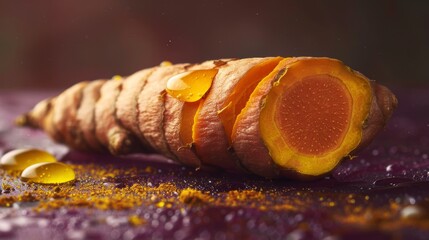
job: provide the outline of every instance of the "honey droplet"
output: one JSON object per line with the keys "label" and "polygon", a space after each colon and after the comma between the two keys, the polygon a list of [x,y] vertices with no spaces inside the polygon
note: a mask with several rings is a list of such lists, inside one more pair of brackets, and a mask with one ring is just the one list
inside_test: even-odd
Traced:
{"label": "honey droplet", "polygon": [[168,94],[177,99],[181,101],[188,102],[195,102],[201,99],[211,87],[213,80],[216,75],[218,71],[217,69],[208,69],[204,70],[197,70],[181,73],[176,75],[172,77],[168,80],[166,90]]}
{"label": "honey droplet", "polygon": [[21,175],[21,179],[22,181],[38,183],[45,184],[56,184],[69,182],[75,179],[75,174],[72,168],[64,163],[56,162],[49,163],[38,163],[30,166],[23,171]]}
{"label": "honey droplet", "polygon": [[123,77],[120,75],[115,75],[111,78],[114,80],[118,80],[117,81],[123,80]]}
{"label": "honey droplet", "polygon": [[37,149],[17,149],[7,153],[1,157],[0,162],[0,168],[5,169],[3,170],[21,171],[30,166],[37,163],[48,162],[55,162],[57,161],[55,157],[49,153],[45,151]]}
{"label": "honey droplet", "polygon": [[168,61],[162,61],[160,64],[161,67],[172,66],[173,65],[172,62]]}

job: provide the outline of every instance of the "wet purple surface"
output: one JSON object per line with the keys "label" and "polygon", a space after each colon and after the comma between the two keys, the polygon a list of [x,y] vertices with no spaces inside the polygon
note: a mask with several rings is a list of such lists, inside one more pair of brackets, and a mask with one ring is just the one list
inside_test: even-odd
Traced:
{"label": "wet purple surface", "polygon": [[[399,106],[385,130],[377,137],[373,143],[351,160],[345,161],[331,175],[321,180],[310,182],[298,182],[286,180],[271,181],[251,176],[238,176],[225,173],[196,171],[171,163],[158,156],[135,156],[120,160],[103,156],[103,160],[115,164],[119,168],[152,166],[158,170],[157,174],[118,178],[117,182],[128,184],[138,181],[155,185],[167,182],[173,182],[181,188],[191,187],[210,192],[214,194],[234,190],[256,189],[264,195],[275,191],[277,196],[294,200],[302,198],[306,204],[292,211],[285,209],[275,209],[262,210],[249,206],[210,206],[195,208],[160,208],[154,205],[146,205],[123,211],[76,208],[63,208],[54,211],[36,212],[31,209],[36,203],[15,203],[12,208],[0,208],[0,239],[50,239],[246,239],[392,239],[397,237],[407,239],[426,239],[429,233],[429,89],[399,89],[395,91],[399,100]],[[0,92],[0,153],[12,149],[26,147],[36,147],[48,150],[70,163],[84,163],[94,158],[90,155],[76,152],[69,152],[68,148],[54,143],[39,131],[14,127],[12,122],[17,115],[28,110],[37,102],[45,97],[56,94],[51,92]],[[376,209],[396,209],[398,213],[395,218],[378,219],[372,216],[367,217],[370,224],[348,221],[351,209]],[[127,218],[131,214],[136,214],[147,220],[147,224],[136,227],[129,226]],[[420,210],[420,217],[414,221],[400,217],[405,214],[407,205]],[[329,202],[335,203],[335,207],[327,207]],[[354,196],[345,200],[345,196]]]}

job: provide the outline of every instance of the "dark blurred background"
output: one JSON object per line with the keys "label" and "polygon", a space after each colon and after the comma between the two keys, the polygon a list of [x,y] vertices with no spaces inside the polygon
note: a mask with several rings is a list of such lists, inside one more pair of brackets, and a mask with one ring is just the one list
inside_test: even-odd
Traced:
{"label": "dark blurred background", "polygon": [[204,60],[229,57],[240,58],[258,56],[327,56],[340,59],[353,68],[382,83],[398,86],[416,86],[427,85],[429,81],[429,1],[382,0],[376,1],[226,1],[218,0],[166,1],[109,0],[97,1],[0,1],[0,89],[40,89],[63,88],[79,81],[130,74],[142,68],[154,66],[165,60],[175,62],[199,62]]}

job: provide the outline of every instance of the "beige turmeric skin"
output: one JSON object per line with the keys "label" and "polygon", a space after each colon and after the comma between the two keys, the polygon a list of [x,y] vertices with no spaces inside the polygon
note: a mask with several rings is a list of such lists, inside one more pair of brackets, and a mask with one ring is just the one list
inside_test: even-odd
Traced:
{"label": "beige turmeric skin", "polygon": [[[19,119],[22,125],[42,128],[55,139],[77,149],[95,151],[109,150],[113,155],[154,150],[186,165],[198,168],[208,166],[238,172],[248,172],[269,178],[289,177],[299,179],[314,178],[330,172],[346,156],[369,143],[387,122],[397,104],[395,96],[386,88],[379,85],[335,59],[306,57],[298,58],[266,57],[268,58],[226,59],[206,62],[199,64],[163,64],[154,68],[144,70],[127,78],[105,81],[98,84],[115,86],[112,97],[100,103],[93,92],[103,90],[100,98],[108,94],[108,88],[86,83],[76,86],[51,100],[46,100]],[[84,121],[80,112],[86,112],[92,119]],[[61,105],[55,104],[59,99],[75,99],[75,101],[62,101]],[[73,124],[60,124],[57,119],[64,119]],[[54,120],[59,127],[54,128],[50,125]],[[73,137],[73,132],[78,132],[77,139]],[[69,125],[79,130],[67,129]],[[109,123],[102,123],[107,116]],[[97,137],[89,137],[95,131]],[[89,122],[94,126],[88,127]]]}

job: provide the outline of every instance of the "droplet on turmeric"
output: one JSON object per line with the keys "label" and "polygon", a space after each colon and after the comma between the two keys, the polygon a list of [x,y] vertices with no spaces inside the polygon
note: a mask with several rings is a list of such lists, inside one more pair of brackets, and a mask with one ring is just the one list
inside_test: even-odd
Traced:
{"label": "droplet on turmeric", "polygon": [[120,75],[115,75],[111,78],[114,80],[118,80],[117,81],[123,80],[123,77]]}
{"label": "droplet on turmeric", "polygon": [[161,67],[171,66],[174,64],[172,62],[168,61],[162,61],[160,64]]}
{"label": "droplet on turmeric", "polygon": [[217,69],[208,69],[204,70],[197,70],[181,73],[176,75],[172,77],[168,80],[166,90],[168,94],[177,99],[181,101],[188,102],[195,102],[201,99],[211,87],[213,80],[216,75],[218,71]]}
{"label": "droplet on turmeric", "polygon": [[75,174],[73,169],[69,166],[63,163],[57,162],[52,162],[50,163],[38,163],[30,166],[23,171],[21,175],[21,180],[23,181],[36,183],[47,184],[57,184],[69,182],[75,180]]}
{"label": "droplet on turmeric", "polygon": [[0,162],[0,168],[5,169],[3,170],[21,171],[34,164],[46,162],[55,162],[57,161],[55,157],[49,153],[45,151],[37,149],[17,149],[7,153],[1,157]]}

